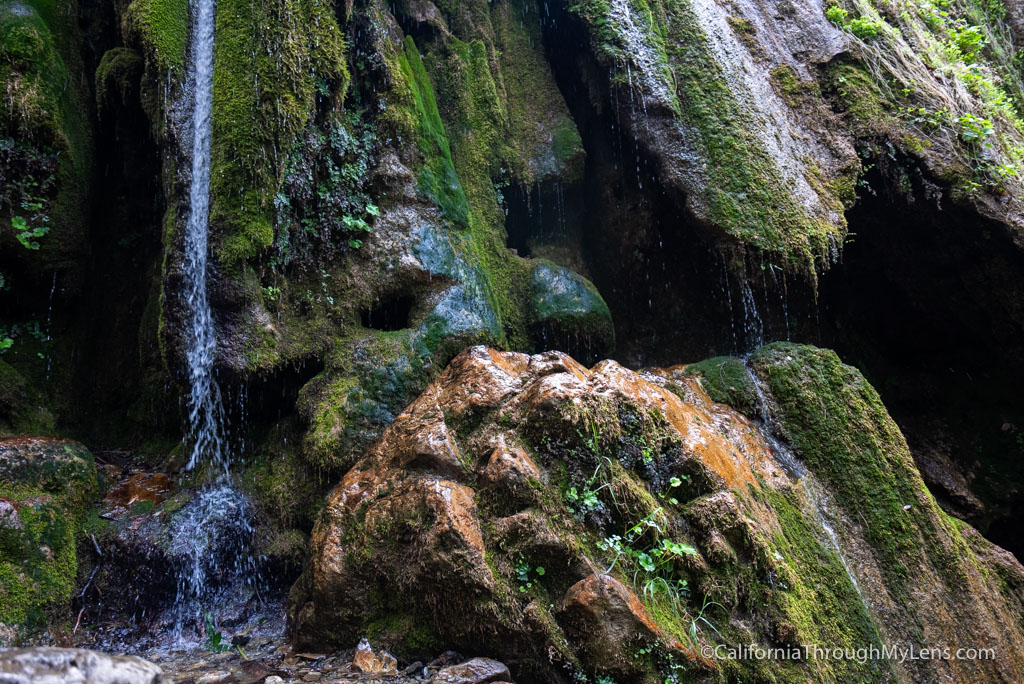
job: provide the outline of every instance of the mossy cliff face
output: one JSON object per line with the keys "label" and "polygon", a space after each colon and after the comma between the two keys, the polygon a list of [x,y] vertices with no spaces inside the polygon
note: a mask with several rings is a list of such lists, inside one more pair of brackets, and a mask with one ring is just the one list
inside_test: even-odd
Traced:
{"label": "mossy cliff face", "polygon": [[[845,39],[812,2],[782,14],[752,1],[723,7],[702,1],[586,0],[569,4],[569,11],[585,24],[594,60],[611,75],[590,84],[592,91],[607,86],[619,120],[657,169],[656,181],[699,221],[735,241],[772,253],[772,258],[793,268],[810,270],[827,265],[830,251],[844,240],[845,224],[842,213],[845,198],[832,182],[857,171],[856,157],[849,143],[829,130],[829,116],[809,116],[791,106],[773,86],[772,70],[786,72],[795,80],[813,81],[813,64],[827,61],[844,49]],[[591,92],[591,100],[608,100],[608,93]]]}
{"label": "mossy cliff face", "polygon": [[[674,368],[635,373],[607,360],[588,370],[560,352],[531,356],[474,347],[464,352],[394,423],[332,491],[313,531],[309,561],[290,598],[289,631],[299,648],[328,647],[369,634],[411,656],[441,644],[501,656],[521,681],[572,681],[577,674],[640,682],[691,677],[707,680],[848,681],[1014,678],[1020,671],[1023,567],[969,527],[944,515],[924,488],[900,435],[870,386],[831,352],[792,345],[771,345],[754,354],[745,377],[746,405],[769,407],[766,433],[742,414],[709,398],[699,369]],[[981,644],[996,648],[996,660],[895,662],[884,658],[715,659],[712,653],[751,644],[784,649],[810,644],[853,649],[909,644],[953,649]]]}
{"label": "mossy cliff face", "polygon": [[[0,4],[0,78],[5,94],[0,103],[0,330],[0,351],[6,361],[1,403],[17,404],[30,395],[22,414],[21,429],[52,429],[52,406],[68,388],[70,345],[50,344],[46,308],[60,307],[82,295],[88,249],[88,216],[92,207],[93,135],[90,114],[90,88],[80,52],[82,45],[77,23],[78,3],[42,0],[38,2],[11,1]],[[47,368],[59,369],[59,379],[47,384]]]}
{"label": "mossy cliff face", "polygon": [[70,286],[81,286],[81,273],[75,261],[80,260],[85,238],[85,217],[88,212],[92,133],[89,121],[89,89],[80,54],[80,37],[76,26],[77,4],[73,2],[9,2],[0,5],[0,82],[4,83],[6,94],[0,107],[0,218],[3,222],[4,270],[16,269],[18,278],[4,286],[16,286],[21,278],[23,293],[44,282],[42,275],[58,271]]}
{"label": "mossy cliff face", "polygon": [[100,494],[98,475],[91,453],[80,444],[67,440],[39,438],[9,438],[0,441],[0,586],[0,625],[36,628],[44,626],[53,618],[64,618],[76,582],[78,565],[76,547],[90,507]]}
{"label": "mossy cliff face", "polygon": [[[532,350],[557,337],[591,353],[607,353],[615,340],[608,309],[593,285],[562,267],[519,259],[506,248],[498,187],[580,176],[584,157],[578,133],[543,60],[537,16],[522,18],[521,11],[477,2],[450,8],[371,5],[354,9],[312,0],[264,6],[218,4],[214,83],[211,198],[212,300],[219,330],[222,366],[231,381],[260,382],[297,368],[324,368],[299,392],[298,412],[308,426],[303,450],[311,466],[332,469],[346,466],[457,351],[472,342]],[[169,368],[179,368],[185,307],[180,299],[182,230],[186,216],[184,171],[188,117],[186,55],[180,32],[188,11],[164,1],[135,0],[121,12],[125,40],[143,56],[144,103],[164,150],[165,230],[160,339]],[[437,28],[428,41],[399,27],[432,24]],[[548,296],[548,285],[557,282],[577,293]]]}

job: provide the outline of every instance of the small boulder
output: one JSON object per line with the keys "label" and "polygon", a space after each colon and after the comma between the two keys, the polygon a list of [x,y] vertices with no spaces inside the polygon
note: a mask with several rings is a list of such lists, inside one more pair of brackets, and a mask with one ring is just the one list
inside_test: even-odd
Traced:
{"label": "small boulder", "polygon": [[507,681],[511,679],[508,668],[502,663],[488,658],[474,658],[463,663],[446,667],[440,670],[431,681],[437,684],[482,684],[503,681]]}
{"label": "small boulder", "polygon": [[42,495],[52,496],[71,507],[90,504],[98,498],[99,490],[98,473],[91,452],[80,443],[67,439],[44,437],[14,437],[0,440],[0,495],[7,483],[18,486],[19,491],[32,490]]}
{"label": "small boulder", "polygon": [[657,638],[659,629],[635,593],[618,580],[606,574],[592,574],[570,587],[563,600],[562,612],[567,625],[567,632],[584,644],[591,663],[594,667],[603,670],[619,670],[630,661],[628,650],[640,640],[650,641]]}
{"label": "small boulder", "polygon": [[397,675],[397,659],[385,650],[374,652],[368,640],[364,638],[358,644],[354,658],[354,664],[357,669],[366,674],[373,674],[389,676]]}

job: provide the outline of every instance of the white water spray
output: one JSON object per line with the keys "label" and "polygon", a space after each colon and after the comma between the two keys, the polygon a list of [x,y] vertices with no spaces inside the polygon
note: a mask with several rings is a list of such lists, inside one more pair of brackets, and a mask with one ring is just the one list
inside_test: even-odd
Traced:
{"label": "white water spray", "polygon": [[189,196],[189,214],[185,237],[185,294],[190,316],[187,327],[186,353],[191,389],[189,400],[189,421],[193,445],[188,465],[189,470],[203,460],[209,461],[219,472],[217,477],[226,478],[228,462],[224,447],[224,419],[220,391],[213,374],[213,366],[216,350],[216,339],[207,290],[207,266],[213,66],[215,16],[215,0],[193,0],[193,27],[191,84],[193,97],[191,173]]}

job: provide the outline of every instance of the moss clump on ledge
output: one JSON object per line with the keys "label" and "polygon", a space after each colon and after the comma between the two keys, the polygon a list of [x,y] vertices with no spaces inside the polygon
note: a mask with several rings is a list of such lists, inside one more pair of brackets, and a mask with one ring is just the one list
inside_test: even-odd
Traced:
{"label": "moss clump on ledge", "polygon": [[723,356],[711,358],[697,363],[687,365],[685,369],[686,374],[699,377],[705,390],[713,400],[729,405],[749,416],[755,416],[761,411],[757,403],[756,389],[746,364],[740,358]]}
{"label": "moss clump on ledge", "polygon": [[179,79],[184,77],[189,26],[189,3],[181,0],[133,0],[127,7],[124,21],[129,30],[139,35],[143,44],[148,47],[149,53],[154,61],[158,73],[172,75]]}

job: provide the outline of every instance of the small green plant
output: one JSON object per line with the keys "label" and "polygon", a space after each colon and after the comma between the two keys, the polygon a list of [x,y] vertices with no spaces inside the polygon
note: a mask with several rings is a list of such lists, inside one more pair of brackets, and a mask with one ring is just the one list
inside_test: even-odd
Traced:
{"label": "small green plant", "polygon": [[961,29],[949,29],[949,36],[951,43],[956,49],[959,56],[965,63],[970,64],[974,62],[979,54],[987,44],[987,40],[984,32],[982,28],[978,26],[968,26]]}
{"label": "small green plant", "polygon": [[857,17],[849,22],[848,29],[858,38],[865,41],[877,38],[881,33],[884,21],[873,21],[864,17]]}
{"label": "small green plant", "polygon": [[702,607],[696,615],[691,617],[689,633],[691,641],[695,644],[697,643],[700,629],[698,623],[703,623],[716,633],[719,633],[713,623],[709,621],[705,614],[710,607],[716,606],[725,611],[725,607],[720,603],[709,599],[710,594],[705,594]]}
{"label": "small green plant", "polygon": [[637,567],[633,577],[636,585],[638,573],[642,570],[650,574],[657,573],[663,570],[677,558],[688,555],[697,555],[696,549],[689,545],[678,543],[666,538],[657,539],[656,543],[644,550],[637,548],[640,541],[650,531],[656,538],[663,534],[662,526],[658,521],[664,519],[663,509],[658,507],[645,517],[626,531],[624,535],[613,535],[598,542],[598,547],[607,551],[613,551],[615,555],[611,564],[604,574],[609,574],[623,557],[633,561]]}
{"label": "small green plant", "polygon": [[281,289],[276,286],[263,286],[262,290],[264,297],[267,301],[276,302],[280,298],[281,294]]}
{"label": "small green plant", "polygon": [[212,616],[209,611],[204,611],[205,627],[207,638],[205,649],[216,654],[230,650],[232,647],[228,640],[226,640],[216,625]]}
{"label": "small green plant", "polygon": [[826,9],[825,15],[828,20],[840,27],[845,27],[848,19],[848,12],[844,9],[836,5],[832,5]]}
{"label": "small green plant", "polygon": [[19,242],[27,249],[36,250],[40,249],[40,244],[36,239],[46,235],[49,231],[49,226],[42,224],[34,226],[29,225],[28,221],[23,216],[13,216],[10,221],[15,230],[15,235]]}
{"label": "small green plant", "polygon": [[683,475],[682,478],[675,476],[671,477],[669,481],[669,492],[660,492],[657,494],[660,499],[672,505],[678,505],[679,503],[678,499],[671,495],[671,490],[675,489],[681,486],[684,479],[688,479],[688,476]]}
{"label": "small green plant", "polygon": [[600,491],[609,487],[611,483],[607,481],[597,485],[602,468],[606,465],[611,469],[611,460],[605,456],[598,464],[591,476],[582,487],[570,486],[564,495],[567,507],[579,518],[584,517],[587,513],[601,509],[603,505],[598,495]]}
{"label": "small green plant", "polygon": [[969,112],[959,117],[958,122],[960,126],[960,138],[966,143],[973,145],[978,145],[984,142],[987,137],[994,131],[991,121],[987,119],[975,116]]}
{"label": "small green plant", "polygon": [[521,555],[518,561],[514,567],[516,577],[520,584],[519,587],[520,592],[525,593],[530,590],[533,586],[534,581],[545,575],[545,569],[540,566],[532,569],[530,565]]}

